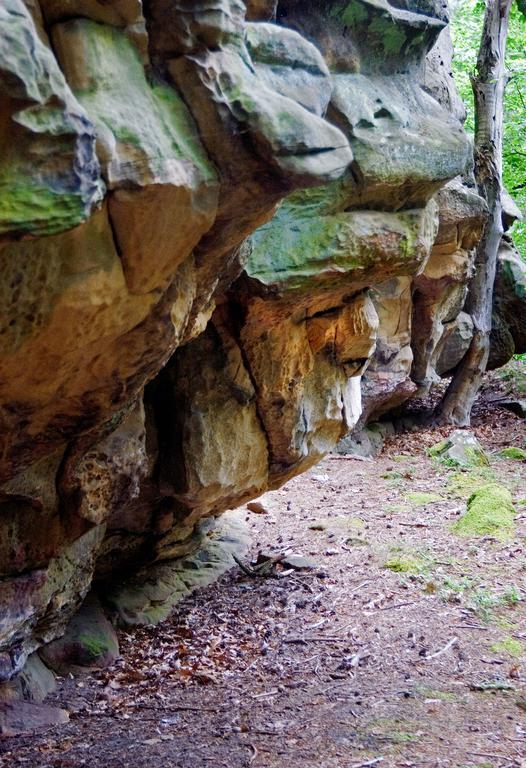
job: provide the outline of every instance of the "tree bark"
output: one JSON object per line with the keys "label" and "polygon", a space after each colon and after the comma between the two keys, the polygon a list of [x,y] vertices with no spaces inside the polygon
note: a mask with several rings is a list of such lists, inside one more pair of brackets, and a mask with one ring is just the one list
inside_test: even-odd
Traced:
{"label": "tree bark", "polygon": [[501,192],[502,188],[502,144],[504,93],[508,78],[505,69],[505,53],[510,9],[512,0],[486,0],[486,8],[477,64],[477,73],[471,79],[475,102],[475,138],[474,147],[475,177],[479,193],[487,202],[489,214],[481,240],[476,250],[474,275],[470,281],[466,309],[473,319],[474,333],[469,349],[457,369],[436,413],[436,421],[467,427],[470,423],[471,413],[487,365],[492,318],[493,289],[495,278],[499,245],[503,233]]}

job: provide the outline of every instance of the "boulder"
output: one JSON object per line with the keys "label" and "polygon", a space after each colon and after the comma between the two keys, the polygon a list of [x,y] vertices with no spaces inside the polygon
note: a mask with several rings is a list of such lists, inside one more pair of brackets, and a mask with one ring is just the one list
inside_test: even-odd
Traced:
{"label": "boulder", "polygon": [[40,649],[39,654],[47,666],[60,675],[75,674],[101,669],[111,666],[119,657],[119,648],[118,639],[115,631],[105,615],[98,599],[94,594],[89,594],[82,605],[69,622],[63,635]]}
{"label": "boulder", "polygon": [[483,537],[487,536],[501,540],[505,540],[511,537],[514,531],[514,520],[516,513],[510,491],[502,485],[492,483],[483,486],[476,490],[467,501],[467,510],[452,527],[455,533],[462,536],[475,537]]}
{"label": "boulder", "polygon": [[114,636],[88,593],[93,584],[119,623],[151,622],[167,615],[177,600],[227,569],[245,534],[213,528],[216,517],[313,466],[349,432],[397,405],[434,380],[443,332],[458,316],[484,211],[465,174],[471,151],[448,66],[447,14],[443,2],[365,0],[301,3],[296,0],[201,0],[40,1],[7,0],[0,11],[0,94],[2,100],[0,182],[1,321],[0,326],[0,592],[0,681],[14,678],[37,648],[60,670],[110,663],[117,653]]}
{"label": "boulder", "polygon": [[7,703],[0,702],[0,739],[22,735],[41,732],[57,726],[66,724],[69,720],[69,713],[64,709],[45,704],[40,704],[23,701],[15,701]]}
{"label": "boulder", "polygon": [[489,462],[488,458],[482,447],[476,437],[470,432],[466,430],[455,430],[447,438],[431,447],[428,451],[428,454],[442,463],[449,465],[464,467],[474,467],[487,466]]}
{"label": "boulder", "polygon": [[361,429],[356,429],[338,443],[335,449],[335,454],[360,456],[370,458],[378,456],[382,451],[385,441],[386,436],[391,435],[395,433],[395,428],[392,422],[373,422]]}
{"label": "boulder", "polygon": [[0,702],[14,702],[24,700],[39,703],[43,702],[47,695],[54,692],[56,688],[56,679],[54,674],[42,661],[37,653],[33,653],[27,660],[21,673],[16,677],[0,684]]}
{"label": "boulder", "polygon": [[490,354],[488,362],[488,369],[492,370],[503,365],[515,354],[521,354],[526,352],[526,264],[508,237],[503,236],[498,253],[497,272],[494,289],[493,318],[493,323],[490,342]]}

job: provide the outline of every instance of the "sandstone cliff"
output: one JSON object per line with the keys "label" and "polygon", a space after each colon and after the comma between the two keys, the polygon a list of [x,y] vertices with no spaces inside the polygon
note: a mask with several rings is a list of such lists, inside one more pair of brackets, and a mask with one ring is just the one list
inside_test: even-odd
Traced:
{"label": "sandstone cliff", "polygon": [[[444,3],[377,0],[256,1],[226,0],[80,0],[6,0],[0,8],[0,258],[2,262],[0,582],[0,680],[9,680],[22,669],[29,654],[60,635],[95,580],[120,618],[127,578],[148,579],[146,567],[184,557],[202,542],[202,520],[238,505],[313,465],[356,425],[399,404],[455,365],[461,352],[446,347],[454,331],[469,339],[469,320],[461,312],[474,248],[484,221],[484,204],[469,186],[470,145],[462,128],[462,112],[449,72],[450,47]],[[508,320],[524,302],[516,258],[503,254],[496,310],[508,345],[495,364],[525,346],[524,332]]]}

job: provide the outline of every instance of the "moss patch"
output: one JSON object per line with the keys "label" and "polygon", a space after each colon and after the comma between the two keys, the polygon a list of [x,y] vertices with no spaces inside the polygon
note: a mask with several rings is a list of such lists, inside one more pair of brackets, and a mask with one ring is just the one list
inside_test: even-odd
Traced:
{"label": "moss patch", "polygon": [[425,552],[416,550],[406,549],[397,546],[391,548],[388,556],[384,562],[382,567],[396,573],[405,574],[420,575],[428,573],[434,567],[434,561],[432,557]]}
{"label": "moss patch", "polygon": [[362,22],[366,21],[369,15],[365,7],[355,0],[354,0],[345,7],[341,13],[341,20],[345,26],[353,27]]}
{"label": "moss patch", "polygon": [[436,458],[446,451],[450,444],[450,440],[445,439],[432,446],[427,450],[427,454],[432,458]]}
{"label": "moss patch", "polygon": [[[158,82],[150,82],[145,74],[143,65],[136,47],[122,30],[84,19],[80,21],[85,54],[83,79],[84,87],[76,90],[75,94],[98,130],[111,131],[119,145],[119,163],[124,165],[129,175],[131,169],[150,178],[153,173],[156,183],[173,183],[173,165],[176,160],[180,164],[178,171],[186,184],[195,183],[194,174],[204,180],[213,181],[217,175],[202,145],[194,122],[183,100],[176,90]],[[114,174],[124,173],[116,167]],[[142,120],[136,119],[139,113],[144,116]]]}
{"label": "moss patch", "polygon": [[486,468],[481,468],[476,470],[467,470],[455,472],[450,475],[449,481],[447,487],[447,493],[460,498],[467,499],[476,491],[489,483],[496,482],[496,476],[492,469]]}
{"label": "moss patch", "polygon": [[508,447],[501,450],[497,455],[502,458],[522,461],[526,461],[526,450],[518,447]]}
{"label": "moss patch", "polygon": [[384,563],[384,567],[396,573],[410,573],[415,574],[420,572],[421,568],[421,562],[417,559],[410,556],[397,556],[389,559]]}
{"label": "moss patch", "polygon": [[112,637],[101,634],[92,634],[84,633],[78,637],[78,642],[83,651],[82,655],[85,659],[87,663],[91,663],[111,652],[118,652],[118,648],[114,642]]}
{"label": "moss patch", "polygon": [[377,718],[372,725],[372,734],[377,738],[388,741],[394,744],[401,744],[418,741],[421,735],[416,731],[416,727],[414,723],[394,718]]}
{"label": "moss patch", "polygon": [[406,499],[413,504],[419,506],[424,506],[431,503],[442,501],[442,497],[438,494],[430,492],[413,492],[406,494]]}
{"label": "moss patch", "polygon": [[513,534],[515,511],[510,492],[503,486],[494,483],[483,486],[472,494],[467,503],[467,511],[452,528],[455,533],[462,536],[493,536],[498,539],[503,540],[508,538]]}
{"label": "moss patch", "polygon": [[507,384],[507,392],[521,394],[526,393],[526,367],[519,364],[510,364],[495,372],[500,379]]}
{"label": "moss patch", "polygon": [[511,637],[506,637],[501,640],[491,645],[491,650],[496,653],[504,653],[515,658],[523,656],[525,653],[525,647],[521,642]]}

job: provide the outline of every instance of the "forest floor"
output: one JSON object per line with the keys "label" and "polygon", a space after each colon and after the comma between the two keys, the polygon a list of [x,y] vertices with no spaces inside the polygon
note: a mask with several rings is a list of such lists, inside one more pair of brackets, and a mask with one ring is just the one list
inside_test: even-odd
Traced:
{"label": "forest floor", "polygon": [[[290,550],[314,561],[312,570],[282,570],[280,578],[253,578],[237,566],[216,583],[193,594],[161,626],[120,633],[122,658],[110,669],[84,678],[63,678],[52,700],[70,711],[70,724],[42,734],[6,739],[0,746],[1,766],[120,768],[254,768],[463,767],[526,768],[526,464],[495,456],[503,446],[524,446],[525,421],[494,405],[499,392],[512,386],[526,391],[525,366],[517,363],[489,380],[475,410],[472,429],[490,456],[490,466],[464,471],[439,464],[425,451],[451,430],[427,429],[395,435],[376,460],[331,456],[314,469],[261,498],[265,513],[246,512],[253,538],[252,559],[260,552],[278,554]],[[458,537],[451,528],[466,508],[466,499],[476,485],[496,479],[512,491],[517,512],[515,532],[509,539]]]}

